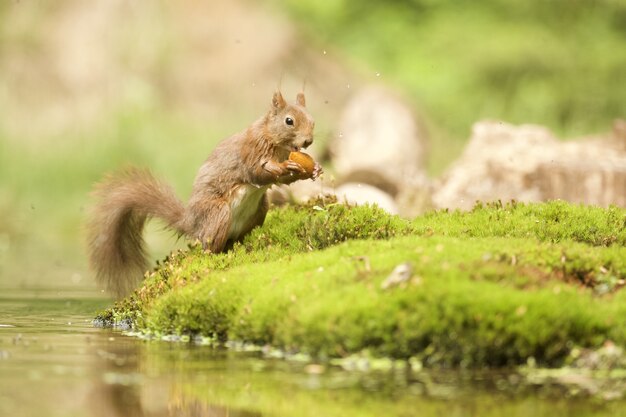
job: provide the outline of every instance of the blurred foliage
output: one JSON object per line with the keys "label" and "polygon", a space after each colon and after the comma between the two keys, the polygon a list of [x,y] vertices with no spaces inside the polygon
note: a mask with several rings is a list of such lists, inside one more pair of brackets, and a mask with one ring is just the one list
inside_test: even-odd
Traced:
{"label": "blurred foliage", "polygon": [[[79,129],[50,137],[44,144],[36,140],[23,140],[0,133],[0,286],[75,285],[72,276],[85,270],[85,258],[82,254],[83,223],[90,204],[89,194],[93,184],[99,180],[104,172],[115,170],[131,164],[150,168],[155,174],[173,185],[183,199],[188,196],[198,167],[218,141],[232,130],[237,122],[225,119],[222,126],[194,123],[187,119],[167,114],[159,109],[138,110],[131,107],[119,109],[117,113],[98,122],[89,129]],[[168,253],[176,242],[171,233],[162,233],[162,226],[158,222],[149,227],[147,239],[154,254],[160,257]],[[81,285],[94,286],[90,281],[82,280]]]}
{"label": "blurred foliage", "polygon": [[373,79],[393,84],[420,105],[437,134],[456,141],[464,140],[473,122],[483,118],[496,118],[515,123],[535,123],[547,125],[561,134],[569,136],[608,130],[612,119],[626,116],[626,72],[626,2],[614,0],[569,0],[513,2],[502,0],[473,1],[465,0],[400,0],[392,2],[341,0],[322,2],[307,2],[288,0],[288,11],[306,27],[311,38],[324,48],[331,48],[362,68]]}

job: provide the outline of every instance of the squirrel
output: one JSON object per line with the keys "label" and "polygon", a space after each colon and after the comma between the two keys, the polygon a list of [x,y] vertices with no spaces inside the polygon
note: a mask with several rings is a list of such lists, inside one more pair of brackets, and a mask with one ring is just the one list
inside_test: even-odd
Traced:
{"label": "squirrel", "polygon": [[255,227],[263,224],[269,206],[266,191],[274,184],[289,184],[295,181],[310,178],[315,180],[323,171],[317,162],[313,171],[308,172],[299,164],[289,159],[290,152],[297,152],[313,143],[314,120],[306,109],[304,93],[298,93],[294,104],[288,104],[278,90],[273,96],[270,110],[245,130],[222,140],[201,166],[196,177],[188,204],[184,205],[169,185],[157,179],[147,170],[131,168],[117,175],[110,175],[94,187],[93,196],[97,201],[93,208],[87,227],[89,265],[95,271],[97,282],[119,297],[128,294],[136,285],[149,265],[142,235],[145,222],[152,217],[160,218],[179,235],[201,242],[205,251],[220,253],[232,247]]}

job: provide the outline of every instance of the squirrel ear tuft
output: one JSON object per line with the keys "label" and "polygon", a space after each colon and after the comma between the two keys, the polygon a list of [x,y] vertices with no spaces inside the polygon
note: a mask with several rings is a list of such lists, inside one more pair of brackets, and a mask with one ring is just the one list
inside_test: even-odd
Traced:
{"label": "squirrel ear tuft", "polygon": [[296,100],[297,104],[303,107],[306,107],[306,103],[305,96],[303,92],[301,92],[297,94]]}
{"label": "squirrel ear tuft", "polygon": [[274,110],[279,110],[283,109],[286,105],[286,103],[280,91],[276,91],[273,96],[272,101],[272,106]]}

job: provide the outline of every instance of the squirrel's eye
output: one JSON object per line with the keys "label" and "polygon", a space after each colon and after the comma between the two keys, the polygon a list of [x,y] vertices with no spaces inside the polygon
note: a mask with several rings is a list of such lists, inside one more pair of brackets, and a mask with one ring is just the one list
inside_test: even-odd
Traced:
{"label": "squirrel's eye", "polygon": [[294,124],[294,120],[292,118],[288,117],[285,119],[285,123],[288,125],[292,126]]}

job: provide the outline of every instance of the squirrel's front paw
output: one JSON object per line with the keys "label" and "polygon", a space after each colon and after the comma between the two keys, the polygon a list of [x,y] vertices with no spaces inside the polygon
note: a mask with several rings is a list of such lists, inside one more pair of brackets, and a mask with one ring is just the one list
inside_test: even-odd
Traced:
{"label": "squirrel's front paw", "polygon": [[306,173],[306,170],[299,164],[298,163],[291,160],[286,160],[284,163],[284,167],[289,173],[294,175],[297,174],[301,174]]}
{"label": "squirrel's front paw", "polygon": [[283,161],[283,166],[285,170],[283,177],[287,179],[291,179],[295,180],[302,179],[308,177],[306,170],[302,166],[296,162],[289,160]]}
{"label": "squirrel's front paw", "polygon": [[312,180],[315,180],[321,176],[324,172],[322,166],[318,163],[316,161],[311,177]]}
{"label": "squirrel's front paw", "polygon": [[279,177],[285,173],[286,171],[284,166],[275,162],[270,160],[271,161],[268,161],[262,165],[263,169],[268,172],[275,177]]}

